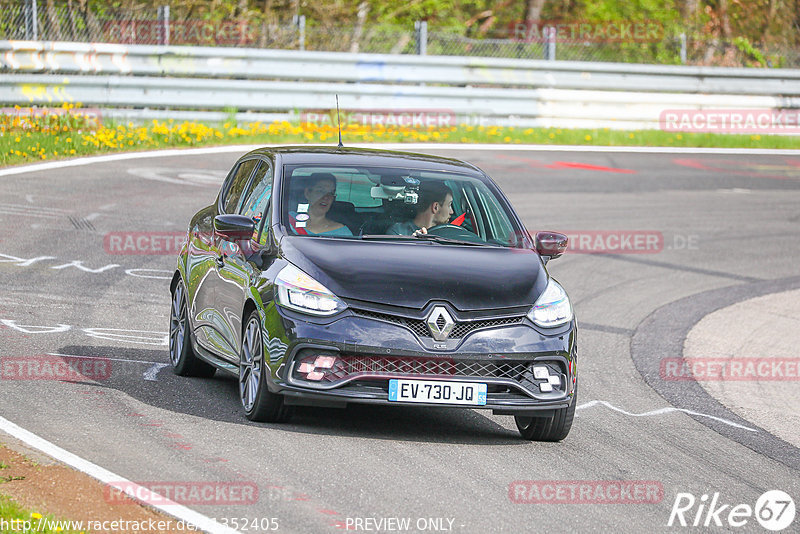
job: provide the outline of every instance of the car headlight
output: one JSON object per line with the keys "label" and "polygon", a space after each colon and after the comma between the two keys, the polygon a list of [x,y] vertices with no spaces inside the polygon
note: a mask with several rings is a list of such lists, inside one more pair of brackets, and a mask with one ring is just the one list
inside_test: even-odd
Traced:
{"label": "car headlight", "polygon": [[569,298],[560,284],[551,278],[544,292],[540,295],[527,315],[536,325],[543,327],[552,327],[561,325],[567,323],[573,319],[573,312]]}
{"label": "car headlight", "polygon": [[346,305],[328,289],[308,275],[290,263],[279,272],[275,281],[279,304],[287,308],[309,314],[324,316],[332,315],[344,309]]}

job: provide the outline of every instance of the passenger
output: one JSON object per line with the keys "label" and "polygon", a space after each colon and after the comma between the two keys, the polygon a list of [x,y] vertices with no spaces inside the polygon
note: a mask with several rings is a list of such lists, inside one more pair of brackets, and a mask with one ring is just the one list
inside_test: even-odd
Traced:
{"label": "passenger", "polygon": [[300,235],[325,236],[353,236],[351,230],[345,225],[327,218],[327,214],[335,200],[336,190],[336,179],[334,175],[329,173],[312,173],[308,179],[304,194],[307,204],[303,203],[298,205],[298,210],[290,213],[290,222],[293,230]]}
{"label": "passenger", "polygon": [[425,182],[420,187],[419,201],[416,206],[417,210],[416,215],[412,220],[396,223],[387,228],[386,235],[408,235],[427,234],[427,228],[448,223],[453,213],[452,204],[453,196],[451,190],[443,182]]}

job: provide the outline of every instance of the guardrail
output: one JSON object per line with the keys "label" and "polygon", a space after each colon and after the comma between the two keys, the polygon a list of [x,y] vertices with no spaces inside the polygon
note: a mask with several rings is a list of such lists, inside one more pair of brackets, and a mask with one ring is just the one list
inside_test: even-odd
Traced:
{"label": "guardrail", "polygon": [[753,109],[800,108],[800,70],[779,70],[496,59],[463,57],[383,55],[220,48],[21,41],[0,41],[0,67],[4,72],[0,86],[0,102],[26,105],[78,101],[91,106],[134,109],[108,113],[129,118],[146,118],[145,108],[167,108],[193,111],[198,115],[233,108],[258,112],[281,112],[285,117],[296,116],[297,110],[332,108],[333,94],[339,94],[343,108],[354,110],[448,110],[464,121],[531,126],[636,128],[657,127],[659,114],[665,109],[742,108]]}

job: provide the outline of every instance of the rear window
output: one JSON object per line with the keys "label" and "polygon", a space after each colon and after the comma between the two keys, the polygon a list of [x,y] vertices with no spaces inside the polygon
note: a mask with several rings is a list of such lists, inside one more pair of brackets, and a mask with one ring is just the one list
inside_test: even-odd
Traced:
{"label": "rear window", "polygon": [[290,234],[312,237],[329,237],[355,239],[380,236],[409,237],[421,227],[445,237],[482,244],[512,247],[522,246],[522,233],[506,205],[483,181],[467,175],[408,168],[342,167],[307,165],[286,165],[284,171],[282,223]]}

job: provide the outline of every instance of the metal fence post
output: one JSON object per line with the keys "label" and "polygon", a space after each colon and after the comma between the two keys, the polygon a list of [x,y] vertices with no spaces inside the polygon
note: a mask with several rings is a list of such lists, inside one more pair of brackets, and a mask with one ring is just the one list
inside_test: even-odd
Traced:
{"label": "metal fence post", "polygon": [[157,12],[158,16],[159,42],[160,45],[169,45],[170,41],[170,20],[169,22],[170,14],[168,5],[158,6]]}
{"label": "metal fence post", "polygon": [[25,30],[25,36],[26,40],[38,40],[39,36],[38,27],[38,17],[37,0],[25,0],[24,8]]}
{"label": "metal fence post", "polygon": [[551,61],[556,60],[556,28],[551,26],[546,26],[544,29],[545,38],[544,55],[544,59]]}
{"label": "metal fence post", "polygon": [[680,41],[680,56],[681,64],[687,64],[687,37],[685,33],[681,33],[679,37]]}
{"label": "metal fence post", "polygon": [[305,15],[293,15],[293,24],[297,27],[298,35],[298,49],[304,52],[306,37],[305,38],[306,31],[306,19]]}
{"label": "metal fence post", "polygon": [[427,21],[416,21],[415,24],[416,48],[418,55],[427,55]]}

